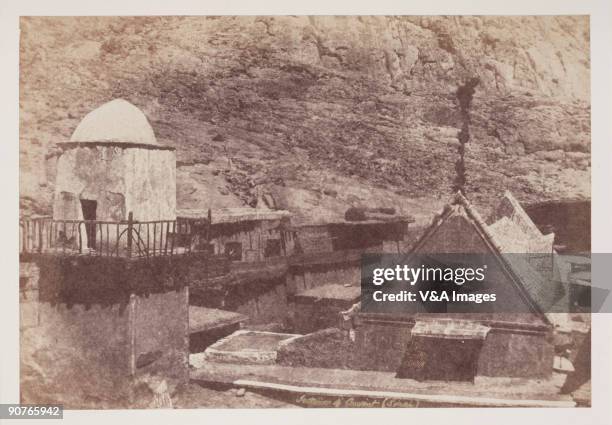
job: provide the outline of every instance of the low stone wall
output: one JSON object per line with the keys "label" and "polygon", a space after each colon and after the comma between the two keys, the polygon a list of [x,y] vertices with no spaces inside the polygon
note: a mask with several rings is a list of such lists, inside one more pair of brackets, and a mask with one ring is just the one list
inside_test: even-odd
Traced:
{"label": "low stone wall", "polygon": [[331,327],[337,327],[340,320],[340,312],[348,309],[337,305],[327,303],[315,302],[311,303],[300,302],[292,304],[294,312],[292,317],[291,326],[294,332],[304,334]]}
{"label": "low stone wall", "polygon": [[53,305],[41,302],[38,306],[40,325],[21,329],[20,341],[21,402],[37,404],[48,403],[60,403],[72,408],[117,407],[126,405],[129,398],[129,387],[127,378],[130,372],[130,339],[128,329],[128,310],[117,305],[112,307],[94,306],[88,309],[81,305],[69,307],[65,305]]}
{"label": "low stone wall", "polygon": [[312,333],[296,339],[287,344],[283,345],[277,352],[277,364],[296,367],[308,367],[341,369],[353,369],[355,348],[354,344],[349,338],[346,331],[335,328],[329,328]]}
{"label": "low stone wall", "polygon": [[530,377],[535,378],[540,377],[545,378],[551,376],[553,363],[554,349],[552,342],[552,334],[548,332],[531,332],[513,329],[493,328],[487,336],[480,354],[476,373],[483,376]]}
{"label": "low stone wall", "polygon": [[191,305],[237,312],[248,317],[248,324],[253,325],[275,323],[286,327],[290,313],[289,310],[286,268],[274,273],[267,274],[259,271],[237,275],[233,273],[215,283],[191,288],[190,295],[190,301]]}
{"label": "low stone wall", "polygon": [[249,317],[249,324],[257,324],[276,323],[283,326],[287,326],[289,314],[289,306],[287,300],[287,291],[285,281],[273,286],[266,291],[251,299],[247,300],[238,305],[235,311]]}
{"label": "low stone wall", "polygon": [[[549,377],[552,372],[554,350],[552,342],[552,331],[547,328],[529,330],[519,324],[503,324],[487,323],[491,328],[483,343],[478,359],[476,374],[481,376],[530,377]],[[360,323],[355,330],[355,349],[362,353],[355,358],[359,360],[355,367],[364,370],[397,371],[408,346],[412,342],[411,330],[414,325],[411,321],[374,320]]]}
{"label": "low stone wall", "polygon": [[244,364],[275,364],[277,360],[277,354],[279,349],[297,339],[302,338],[302,335],[272,332],[262,331],[240,330],[221,339],[206,349],[204,353],[204,357],[206,361],[217,363]]}
{"label": "low stone wall", "polygon": [[293,267],[289,281],[292,294],[316,287],[328,284],[348,284],[359,285],[361,280],[361,269],[359,264],[334,264],[330,265],[322,265],[319,267],[299,268]]}
{"label": "low stone wall", "polygon": [[292,327],[293,331],[301,334],[305,334],[327,328],[336,327],[340,327],[341,323],[341,312],[349,310],[353,305],[359,301],[360,295],[360,287],[356,285],[345,285],[336,283],[319,286],[298,293],[291,297],[294,315],[293,313]]}
{"label": "low stone wall", "polygon": [[205,351],[210,346],[219,340],[227,336],[240,329],[240,323],[230,323],[230,324],[212,329],[193,333],[190,334],[189,341],[189,347],[190,353],[200,353]]}
{"label": "low stone wall", "polygon": [[[415,323],[408,320],[386,320],[382,319],[363,321],[353,329],[343,329],[333,328],[315,332],[296,340],[279,350],[278,363],[291,366],[297,366],[398,372],[412,341],[411,330]],[[491,329],[479,347],[475,376],[538,378],[546,378],[551,376],[554,352],[549,333],[545,330],[539,331],[527,331],[518,327],[512,329],[489,325]],[[442,352],[440,360],[445,358]]]}
{"label": "low stone wall", "polygon": [[356,360],[354,367],[359,370],[377,370],[391,372],[396,372],[399,368],[406,350],[411,339],[411,330],[414,322],[402,322],[382,320],[361,323],[353,330],[355,342],[355,346],[354,350],[359,354],[355,356]]}
{"label": "low stone wall", "polygon": [[172,382],[179,383],[188,381],[189,329],[188,296],[188,286],[177,290],[143,296],[133,296],[130,305],[130,319],[131,344],[133,352],[131,360],[133,364],[132,373],[137,376],[147,375],[160,375]]}
{"label": "low stone wall", "polygon": [[20,290],[19,294],[20,308],[20,329],[28,328],[39,324],[39,290],[38,286],[39,276],[39,268],[33,263],[20,263]]}

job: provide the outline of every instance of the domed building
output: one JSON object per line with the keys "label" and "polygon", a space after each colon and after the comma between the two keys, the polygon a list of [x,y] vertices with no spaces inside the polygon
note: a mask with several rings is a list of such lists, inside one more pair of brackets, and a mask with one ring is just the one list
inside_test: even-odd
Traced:
{"label": "domed building", "polygon": [[[131,212],[134,221],[139,223],[165,220],[176,221],[176,157],[174,148],[161,146],[157,141],[153,130],[142,110],[122,99],[117,99],[103,105],[86,115],[77,127],[68,142],[57,143],[61,150],[57,165],[53,211],[53,220],[91,220],[117,223],[126,221]],[[125,227],[108,223],[88,223],[83,230],[82,225],[63,226],[61,239],[78,239],[79,246],[110,251],[112,246],[116,249],[126,244]],[[164,236],[160,226],[153,226],[150,232],[147,224],[147,239],[160,241]],[[145,242],[145,235],[136,235]]]}
{"label": "domed building", "polygon": [[86,115],[75,130],[69,142],[57,143],[62,151],[58,159],[53,214],[53,220],[96,220],[116,222],[126,220],[130,211],[135,221],[176,220],[176,158],[174,148],[161,146],[157,141],[153,130],[142,110],[122,99],[117,99],[103,105]]}

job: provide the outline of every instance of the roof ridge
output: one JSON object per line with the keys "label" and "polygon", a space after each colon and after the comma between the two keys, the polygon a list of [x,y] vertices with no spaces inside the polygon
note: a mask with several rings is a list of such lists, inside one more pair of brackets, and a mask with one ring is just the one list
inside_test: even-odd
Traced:
{"label": "roof ridge", "polygon": [[546,323],[550,322],[530,293],[526,284],[521,275],[514,269],[514,265],[504,256],[502,246],[495,235],[488,228],[488,226],[476,209],[459,190],[453,197],[450,203],[446,204],[442,211],[434,216],[434,218],[423,234],[416,242],[410,252],[414,253],[431,234],[452,214],[457,211],[453,206],[458,206],[463,208],[467,217],[484,240],[486,244],[490,246],[492,253],[496,256],[510,276],[518,285],[519,291],[523,293],[529,306],[534,312],[542,317]]}

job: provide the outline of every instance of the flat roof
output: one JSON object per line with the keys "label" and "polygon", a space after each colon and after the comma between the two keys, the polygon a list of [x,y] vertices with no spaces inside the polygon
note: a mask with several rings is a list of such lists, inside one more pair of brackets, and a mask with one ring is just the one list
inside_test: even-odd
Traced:
{"label": "flat roof", "polygon": [[[259,209],[246,207],[244,208],[234,208],[212,209],[211,212],[212,224],[221,223],[233,223],[247,221],[255,221],[276,220],[291,217],[291,212],[283,210]],[[208,218],[208,209],[177,209],[177,219],[199,220]]]}
{"label": "flat roof", "polygon": [[320,227],[331,226],[366,226],[390,224],[405,223],[412,223],[416,221],[411,215],[390,216],[387,218],[375,219],[371,219],[355,221],[348,220],[341,218],[323,221],[299,223],[292,226],[294,228]]}

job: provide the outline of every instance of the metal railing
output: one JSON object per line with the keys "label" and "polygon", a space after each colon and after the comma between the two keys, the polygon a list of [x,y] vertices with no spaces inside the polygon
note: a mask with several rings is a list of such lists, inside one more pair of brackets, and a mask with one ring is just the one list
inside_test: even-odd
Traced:
{"label": "metal railing", "polygon": [[127,220],[118,222],[93,220],[54,220],[48,217],[20,219],[20,254],[40,254],[87,255],[117,257],[141,257],[175,255],[199,250],[201,246],[206,246],[210,236],[210,221],[205,220],[197,225],[183,220],[134,221],[130,212]]}

